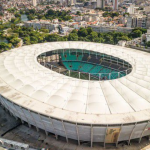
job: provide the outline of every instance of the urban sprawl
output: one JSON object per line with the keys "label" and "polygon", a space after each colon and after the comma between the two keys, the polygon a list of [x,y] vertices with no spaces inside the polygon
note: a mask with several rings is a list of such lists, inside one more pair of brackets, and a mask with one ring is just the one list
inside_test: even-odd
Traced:
{"label": "urban sprawl", "polygon": [[[150,1],[142,0],[87,0],[89,1],[81,0],[16,0],[2,0],[2,2],[0,5],[0,18],[1,22],[0,29],[0,35],[6,39],[10,45],[6,44],[1,44],[1,48],[5,49],[9,49],[13,47],[32,44],[53,41],[67,41],[65,40],[74,41],[80,40],[83,41],[90,41],[102,43],[113,44],[117,44],[123,46],[129,46],[141,48],[149,48],[150,44],[150,8]],[[28,36],[20,33],[23,28],[30,30],[39,37],[40,36],[42,37],[40,41],[37,37],[37,39],[31,35]],[[25,17],[26,19],[22,21],[22,17]],[[18,25],[22,29],[18,30]],[[114,39],[114,34],[116,35],[116,39]],[[14,40],[10,39],[12,36]]]}

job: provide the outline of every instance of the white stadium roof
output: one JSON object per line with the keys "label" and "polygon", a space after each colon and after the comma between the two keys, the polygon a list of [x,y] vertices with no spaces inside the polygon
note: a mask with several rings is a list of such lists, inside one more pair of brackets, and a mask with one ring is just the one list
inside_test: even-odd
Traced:
{"label": "white stadium roof", "polygon": [[[0,54],[0,94],[4,97],[17,104],[28,109],[48,116],[73,122],[99,124],[126,123],[142,121],[150,119],[150,54],[136,50],[117,46],[94,43],[86,42],[51,42],[53,43],[48,43],[26,46],[14,49]],[[115,80],[99,81],[93,81],[77,79],[63,75],[48,69],[41,65],[37,61],[37,56],[45,52],[60,49],[64,49],[66,48],[83,49],[95,51],[108,54],[125,60],[131,64],[133,68],[132,72],[126,76]]]}

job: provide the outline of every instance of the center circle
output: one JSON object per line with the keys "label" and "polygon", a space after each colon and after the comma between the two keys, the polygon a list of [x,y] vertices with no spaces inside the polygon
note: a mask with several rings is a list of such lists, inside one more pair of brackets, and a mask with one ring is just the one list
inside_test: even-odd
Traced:
{"label": "center circle", "polygon": [[43,53],[38,56],[37,59],[40,64],[54,71],[67,76],[84,80],[111,80],[123,77],[130,73],[132,70],[132,65],[126,61],[117,57],[112,56],[107,54],[88,50],[82,49],[57,49],[59,50],[55,50]]}

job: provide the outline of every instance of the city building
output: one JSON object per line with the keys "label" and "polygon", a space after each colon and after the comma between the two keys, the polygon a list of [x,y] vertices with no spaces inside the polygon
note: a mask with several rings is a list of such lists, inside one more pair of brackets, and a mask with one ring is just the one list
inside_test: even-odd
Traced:
{"label": "city building", "polygon": [[145,28],[146,28],[147,24],[147,17],[144,15],[137,14],[135,15],[131,15],[127,17],[127,22],[126,26],[132,28],[138,27]]}
{"label": "city building", "polygon": [[127,18],[127,22],[126,26],[130,28],[133,26],[132,23],[132,17],[130,16],[125,17]]}
{"label": "city building", "polygon": [[2,15],[3,14],[0,18],[1,21],[2,19],[3,23],[10,21],[11,21],[12,18],[15,18],[14,14],[7,11],[2,11]]}
{"label": "city building", "polygon": [[128,6],[126,12],[130,14],[134,14],[135,12],[135,4],[130,4],[129,8]]}
{"label": "city building", "polygon": [[113,10],[118,10],[118,0],[113,0]]}
{"label": "city building", "polygon": [[1,14],[3,10],[2,3],[0,5],[0,12]]}
{"label": "city building", "polygon": [[147,20],[146,16],[138,16],[137,19],[137,23],[136,27],[146,28],[146,18]]}
{"label": "city building", "polygon": [[32,0],[32,3],[35,8],[37,5],[37,0]]}
{"label": "city building", "polygon": [[86,16],[83,16],[83,20],[89,22],[91,22],[92,21],[92,17],[88,15],[84,15]]}
{"label": "city building", "polygon": [[105,8],[105,0],[97,0],[97,8],[101,8],[101,9]]}
{"label": "city building", "polygon": [[56,29],[58,26],[57,22],[56,24],[52,23],[50,22],[52,21],[46,20],[31,20],[33,21],[28,21],[24,22],[24,26],[27,27],[33,27],[35,29],[41,29],[42,28],[49,29],[49,31],[51,31],[56,30]]}
{"label": "city building", "polygon": [[79,22],[83,20],[83,16],[74,16],[74,20],[77,22]]}
{"label": "city building", "polygon": [[150,14],[147,15],[146,28],[150,28]]}
{"label": "city building", "polygon": [[149,42],[150,40],[150,28],[148,29],[147,30],[147,34],[146,32],[145,36],[142,37],[145,37],[145,42]]}
{"label": "city building", "polygon": [[74,29],[72,28],[68,28],[70,27],[66,26],[59,25],[60,33],[63,35],[67,35]]}
{"label": "city building", "polygon": [[[29,145],[27,144],[22,143],[11,140],[3,139],[5,138],[0,138],[0,150],[15,150],[19,149],[24,150],[29,150]],[[1,147],[5,147],[5,149],[3,148]]]}
{"label": "city building", "polygon": [[130,33],[131,32],[133,28],[129,27],[120,27],[116,26],[104,25],[89,25],[89,28],[90,26],[93,30],[94,31],[99,33],[100,32],[104,32],[104,33],[116,31],[117,32]]}
{"label": "city building", "polygon": [[65,7],[66,6],[72,6],[76,4],[76,0],[60,0],[60,4]]}

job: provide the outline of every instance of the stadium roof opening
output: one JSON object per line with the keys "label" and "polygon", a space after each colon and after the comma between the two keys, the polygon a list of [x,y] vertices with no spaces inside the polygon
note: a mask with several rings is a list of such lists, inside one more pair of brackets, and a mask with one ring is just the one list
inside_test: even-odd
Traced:
{"label": "stadium roof opening", "polygon": [[98,81],[107,80],[111,80],[123,77],[130,73],[132,70],[132,66],[127,62],[123,60],[113,56],[106,54],[89,50],[77,49],[58,49],[60,50],[56,50],[48,52],[42,53],[42,54],[38,56],[38,62],[44,66],[56,72],[72,77],[84,80],[100,80]]}

